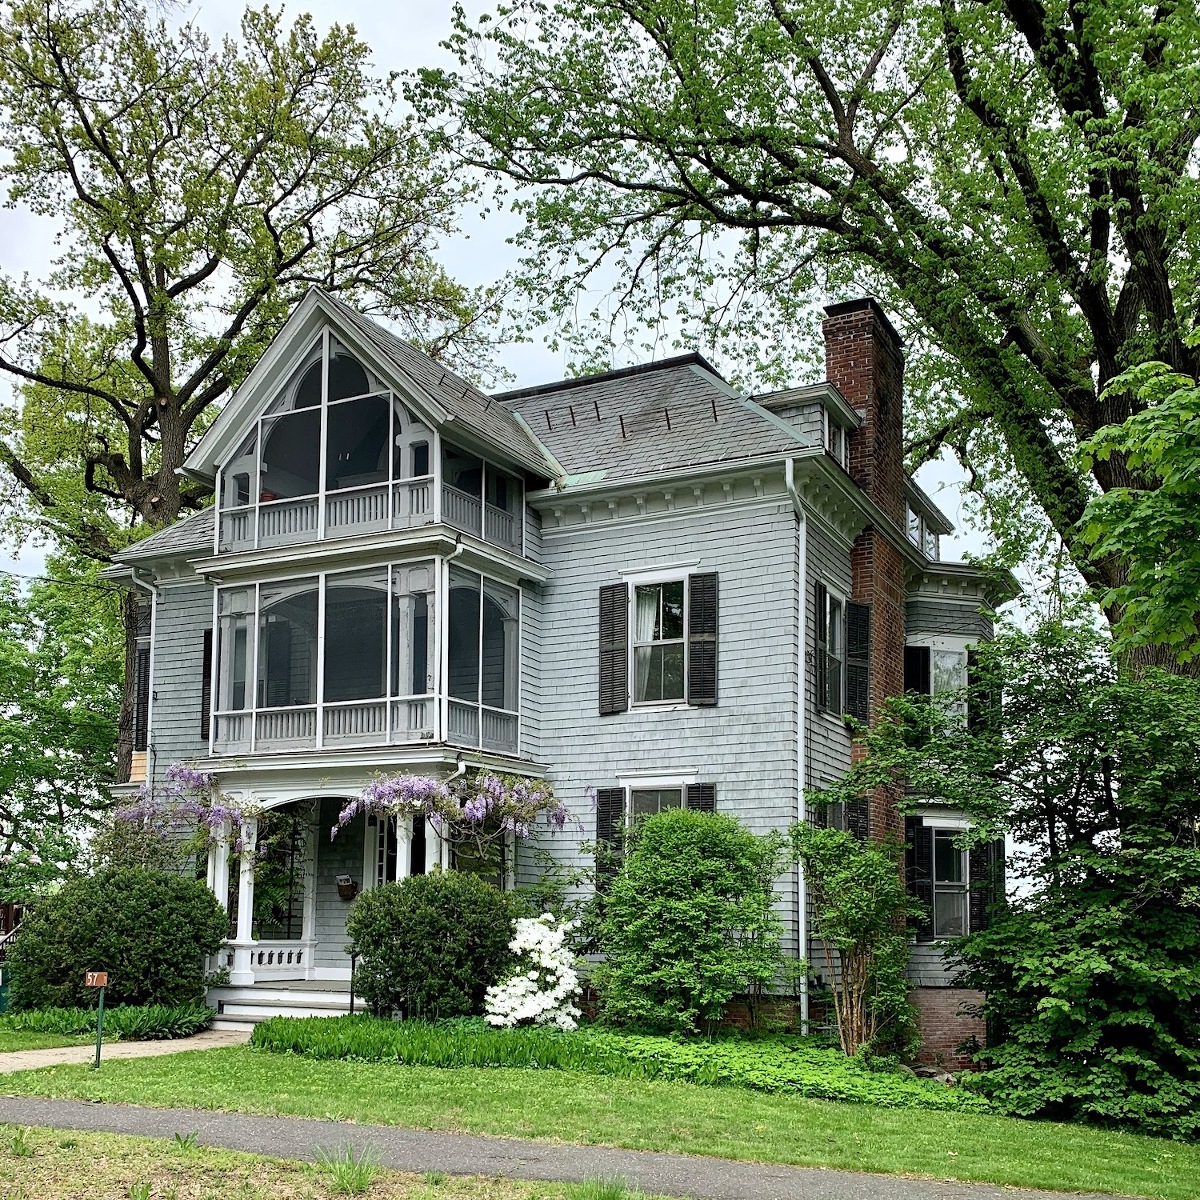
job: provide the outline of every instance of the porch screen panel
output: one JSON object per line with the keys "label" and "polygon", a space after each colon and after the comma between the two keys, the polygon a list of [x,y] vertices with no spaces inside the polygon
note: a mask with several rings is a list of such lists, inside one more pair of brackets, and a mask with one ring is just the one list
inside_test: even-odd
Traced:
{"label": "porch screen panel", "polygon": [[253,692],[250,653],[251,630],[254,612],[254,588],[221,589],[218,598],[218,654],[217,677],[217,710],[225,712],[245,710],[249,708]]}
{"label": "porch screen panel", "polygon": [[317,579],[313,578],[261,586],[260,595],[258,666],[258,707],[265,708],[311,705],[316,701],[317,657],[317,631],[319,604]]}
{"label": "porch screen panel", "polygon": [[392,635],[391,694],[395,696],[425,695],[434,692],[434,666],[436,662],[435,579],[433,564],[429,561],[411,564],[395,565],[392,570]]}
{"label": "porch screen panel", "polygon": [[480,630],[481,576],[452,567],[450,574],[448,625],[448,695],[453,698],[478,704],[480,697]]}
{"label": "porch screen panel", "polygon": [[383,698],[386,694],[388,579],[387,567],[381,567],[361,572],[330,574],[326,580],[324,662],[324,699],[326,703]]}
{"label": "porch screen panel", "polygon": [[390,401],[387,395],[372,395],[344,401],[330,406],[328,413],[326,464],[326,487],[328,491],[381,484],[389,482],[390,452]]}
{"label": "porch screen panel", "polygon": [[482,703],[493,708],[516,712],[518,701],[519,658],[519,594],[516,589],[489,579],[484,581],[481,632],[481,683]]}
{"label": "porch screen panel", "polygon": [[321,410],[316,406],[264,419],[260,501],[267,502],[282,499],[315,496],[319,489],[319,467],[321,424]]}

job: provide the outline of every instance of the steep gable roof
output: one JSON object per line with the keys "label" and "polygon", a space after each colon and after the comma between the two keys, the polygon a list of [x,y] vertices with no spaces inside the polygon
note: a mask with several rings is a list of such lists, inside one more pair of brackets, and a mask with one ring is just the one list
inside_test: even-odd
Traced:
{"label": "steep gable roof", "polygon": [[395,335],[378,323],[315,286],[307,293],[244,382],[189,455],[183,471],[192,477],[211,480],[215,468],[245,435],[279,381],[280,361],[292,342],[307,342],[318,325],[328,323],[351,350],[373,360],[381,375],[394,376],[393,385],[427,419],[440,426],[462,429],[461,439],[543,479],[552,479],[558,470],[536,438],[513,415],[461,377]]}
{"label": "steep gable roof", "polygon": [[700,355],[693,353],[651,364],[499,394],[498,401],[521,417],[571,476],[587,475],[608,480],[638,477],[663,471],[789,452],[812,444],[795,428],[730,387]]}

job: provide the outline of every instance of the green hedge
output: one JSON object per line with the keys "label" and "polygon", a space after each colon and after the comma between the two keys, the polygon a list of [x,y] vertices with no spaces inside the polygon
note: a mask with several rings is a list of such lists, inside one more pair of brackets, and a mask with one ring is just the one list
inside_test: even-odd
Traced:
{"label": "green hedge", "polygon": [[120,867],[70,879],[57,891],[39,898],[26,912],[7,957],[12,973],[10,1004],[14,1010],[96,1006],[96,990],[85,987],[85,971],[100,970],[108,972],[107,1004],[184,1006],[202,998],[204,990],[204,958],[218,950],[228,932],[228,918],[205,883],[167,872]]}
{"label": "green hedge", "polygon": [[[176,1007],[158,1005],[136,1006],[117,1006],[106,1008],[104,1016],[104,1037],[118,1040],[170,1040],[192,1036],[211,1026],[215,1012],[208,1005],[198,1003]],[[96,1030],[97,1014],[95,1009],[77,1008],[47,1008],[10,1013],[0,1017],[0,1029],[71,1036],[92,1033]]]}
{"label": "green hedge", "polygon": [[394,1022],[363,1016],[327,1018],[273,1018],[255,1027],[250,1045],[269,1051],[329,1059],[350,1059],[443,1067],[493,1067],[549,1069],[642,1079],[671,1080],[897,1108],[988,1111],[990,1106],[982,1098],[901,1072],[871,1071],[826,1044],[798,1037],[728,1038],[680,1041],[667,1037],[629,1034],[589,1026],[572,1033],[538,1028],[494,1029],[479,1022]]}

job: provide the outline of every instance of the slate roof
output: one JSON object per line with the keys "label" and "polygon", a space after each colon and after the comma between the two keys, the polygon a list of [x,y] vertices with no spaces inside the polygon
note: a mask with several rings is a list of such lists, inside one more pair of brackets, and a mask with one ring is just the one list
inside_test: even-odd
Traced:
{"label": "slate roof", "polygon": [[137,561],[207,551],[211,552],[214,540],[214,507],[210,506],[186,517],[125,549],[117,557],[118,561]]}
{"label": "slate roof", "polygon": [[503,406],[468,382],[415,347],[397,337],[381,325],[338,299],[323,292],[323,298],[338,310],[348,324],[352,326],[398,369],[416,382],[436,403],[487,443],[505,452],[517,463],[543,478],[550,479],[555,473],[537,442]]}
{"label": "slate roof", "polygon": [[798,431],[728,385],[699,354],[690,354],[644,366],[499,394],[498,401],[520,415],[568,473],[576,476],[600,471],[605,481],[636,477],[667,470],[723,463],[774,453],[784,454],[810,444]]}

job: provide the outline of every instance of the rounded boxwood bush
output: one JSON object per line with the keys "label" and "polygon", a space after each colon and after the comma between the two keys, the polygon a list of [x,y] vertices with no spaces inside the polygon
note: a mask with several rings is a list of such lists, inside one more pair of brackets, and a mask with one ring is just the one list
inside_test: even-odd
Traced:
{"label": "rounded boxwood bush", "polygon": [[351,952],[360,956],[355,975],[355,990],[376,1014],[434,1019],[482,1014],[485,989],[498,982],[511,961],[512,913],[510,899],[501,890],[473,875],[451,872],[412,877],[372,889],[359,897],[347,924]]}
{"label": "rounded boxwood bush", "polygon": [[28,909],[8,956],[12,970],[11,1003],[14,1010],[57,1007],[94,1007],[98,991],[84,986],[84,973],[89,970],[108,971],[107,1004],[180,1006],[199,999],[204,990],[203,959],[218,950],[227,933],[228,917],[204,883],[169,872],[123,867],[68,881],[58,892],[43,897]]}

